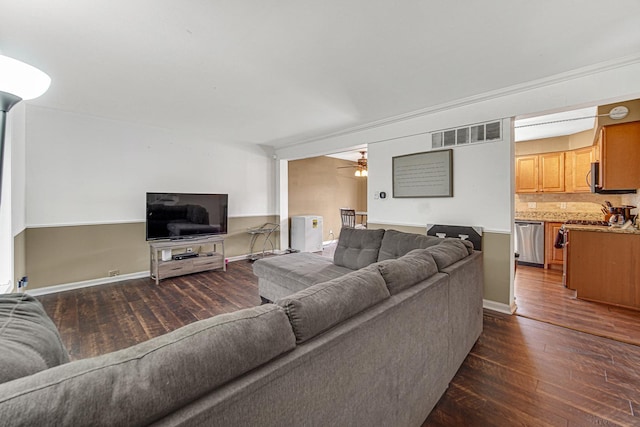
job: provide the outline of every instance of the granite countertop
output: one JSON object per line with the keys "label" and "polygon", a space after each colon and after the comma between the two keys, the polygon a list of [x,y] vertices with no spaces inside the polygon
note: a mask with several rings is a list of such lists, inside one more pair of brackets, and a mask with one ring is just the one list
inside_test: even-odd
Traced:
{"label": "granite countertop", "polygon": [[533,212],[527,211],[515,211],[515,219],[518,220],[543,221],[548,222],[558,222],[563,223],[569,220],[595,220],[600,221],[604,220],[603,214],[599,213],[571,212],[561,212],[549,211],[551,212],[537,211]]}
{"label": "granite countertop", "polygon": [[599,232],[610,233],[614,233],[631,234],[640,235],[640,230],[637,229],[631,226],[627,228],[608,226],[581,225],[575,224],[564,224],[562,228],[569,230],[584,231]]}

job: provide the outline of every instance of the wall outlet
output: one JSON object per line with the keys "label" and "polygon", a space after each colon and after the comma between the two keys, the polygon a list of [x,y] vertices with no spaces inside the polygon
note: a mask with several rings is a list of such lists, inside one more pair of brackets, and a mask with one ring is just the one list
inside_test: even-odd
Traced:
{"label": "wall outlet", "polygon": [[561,202],[560,205],[560,209],[566,209],[567,207],[567,203],[565,202]]}
{"label": "wall outlet", "polygon": [[116,269],[117,270],[112,270],[108,271],[109,278],[110,277],[114,277],[120,275],[120,270]]}
{"label": "wall outlet", "polygon": [[187,249],[186,247],[186,251],[187,253],[191,253],[193,252],[193,248],[189,247]]}
{"label": "wall outlet", "polygon": [[535,209],[537,207],[537,203],[535,202],[528,202],[528,208],[533,209]]}

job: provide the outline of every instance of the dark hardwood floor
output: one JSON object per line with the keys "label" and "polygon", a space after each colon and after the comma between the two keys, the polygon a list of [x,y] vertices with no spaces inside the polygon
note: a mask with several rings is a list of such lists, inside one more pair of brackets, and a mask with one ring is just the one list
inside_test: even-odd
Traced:
{"label": "dark hardwood floor", "polygon": [[229,263],[227,272],[216,271],[166,279],[157,286],[151,278],[138,279],[46,295],[38,297],[58,328],[72,360],[87,358],[128,347],[166,333],[193,322],[220,314],[260,305],[256,278],[253,274],[251,262],[242,261]]}
{"label": "dark hardwood floor", "polygon": [[593,426],[640,426],[640,347],[583,333],[522,317],[505,315],[485,310],[483,333],[445,393],[423,426]]}
{"label": "dark hardwood floor", "polygon": [[517,266],[514,289],[517,307],[516,315],[534,319],[584,332],[625,342],[640,345],[640,311],[628,309],[577,299],[574,291],[566,288],[562,285],[562,271],[525,266]]}
{"label": "dark hardwood floor", "polygon": [[[446,392],[425,422],[423,426],[511,426],[515,425],[602,426],[623,426],[640,425],[640,347],[519,316],[509,316],[485,310],[483,333]],[[256,279],[252,272],[252,264],[244,261],[230,263],[227,272],[210,272],[164,280],[157,286],[151,279],[140,279],[38,297],[58,327],[73,359],[85,358],[117,350],[165,333],[192,322],[218,314],[259,304]]]}

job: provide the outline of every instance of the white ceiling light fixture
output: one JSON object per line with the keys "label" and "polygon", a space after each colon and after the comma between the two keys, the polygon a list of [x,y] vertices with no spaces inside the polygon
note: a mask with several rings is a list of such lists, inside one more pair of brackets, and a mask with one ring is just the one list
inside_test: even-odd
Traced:
{"label": "white ceiling light fixture", "polygon": [[619,120],[624,118],[628,115],[629,111],[628,107],[622,106],[617,106],[610,110],[608,114],[609,117],[614,120]]}
{"label": "white ceiling light fixture", "polygon": [[50,86],[51,80],[47,74],[32,66],[12,58],[0,54],[0,189],[1,191],[2,179],[4,144],[6,125],[6,115],[12,107],[22,100],[27,100],[37,98],[46,92]]}

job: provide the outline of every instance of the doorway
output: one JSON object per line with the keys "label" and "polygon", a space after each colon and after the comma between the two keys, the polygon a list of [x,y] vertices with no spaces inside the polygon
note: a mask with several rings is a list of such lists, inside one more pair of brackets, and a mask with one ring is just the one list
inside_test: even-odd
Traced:
{"label": "doorway", "polygon": [[[564,162],[572,162],[566,170],[576,166],[572,157],[577,150],[588,151],[597,139],[599,125],[608,124],[607,112],[619,105],[626,105],[631,109],[640,110],[640,99],[593,107],[590,112],[583,109],[571,112],[564,118],[560,115],[528,119],[524,122],[515,122],[516,188],[514,194],[515,220],[537,220],[545,222],[545,255],[544,268],[519,265],[516,269],[514,283],[514,292],[517,308],[515,314],[580,331],[621,341],[640,345],[640,312],[577,299],[574,291],[564,287],[562,279],[562,259],[558,260],[550,254],[553,249],[551,227],[572,220],[603,220],[602,205],[608,200],[614,203],[638,205],[638,195],[605,195],[593,194],[576,184],[581,184],[570,174],[557,175],[557,180],[563,187],[551,191],[541,188],[542,180],[532,181],[538,188],[524,188],[522,178],[519,174],[518,163],[521,159],[539,161],[541,157],[557,158]],[[556,134],[518,140],[518,129],[542,128],[549,125]],[[570,124],[589,119],[593,124],[588,128],[568,130]],[[632,116],[629,121],[640,120]],[[543,124],[529,125],[537,121]]]}
{"label": "doorway", "polygon": [[307,215],[317,215],[323,217],[323,242],[328,243],[337,241],[341,227],[340,208],[352,208],[358,211],[367,211],[367,176],[360,173],[357,177],[356,172],[361,171],[358,160],[367,149],[358,148],[354,150],[333,155],[321,156],[288,161],[288,216]]}

